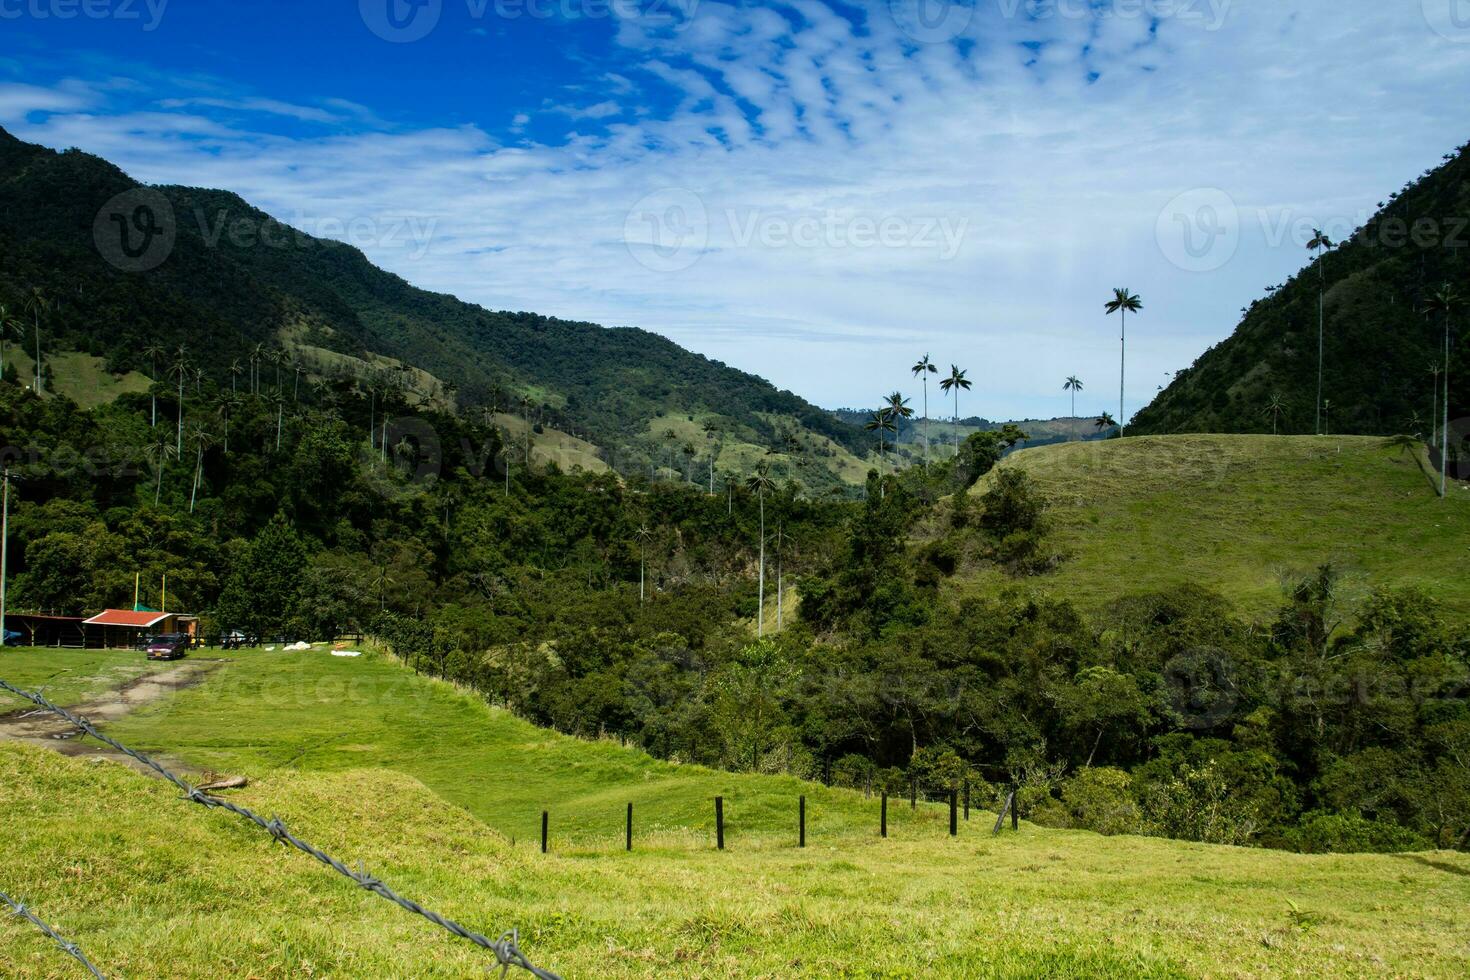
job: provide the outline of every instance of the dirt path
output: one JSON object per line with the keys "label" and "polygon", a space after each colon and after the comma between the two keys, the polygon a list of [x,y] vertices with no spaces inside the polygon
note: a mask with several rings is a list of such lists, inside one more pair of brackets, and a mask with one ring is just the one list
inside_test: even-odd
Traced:
{"label": "dirt path", "polygon": [[[202,681],[226,660],[191,660],[171,665],[133,679],[114,691],[75,706],[66,705],[69,711],[102,726],[116,720],[140,707],[161,700]],[[0,741],[15,741],[49,748],[70,756],[108,758],[127,764],[140,771],[153,774],[135,761],[82,735],[80,731],[58,716],[40,708],[23,708],[0,716]]]}

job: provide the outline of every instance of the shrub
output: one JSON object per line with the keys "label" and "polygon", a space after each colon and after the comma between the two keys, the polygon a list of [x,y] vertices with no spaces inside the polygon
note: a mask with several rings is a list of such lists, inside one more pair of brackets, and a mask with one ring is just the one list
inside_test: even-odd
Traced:
{"label": "shrub", "polygon": [[1371,820],[1364,818],[1358,810],[1336,812],[1318,810],[1304,814],[1296,827],[1290,828],[1282,835],[1283,845],[1303,853],[1388,853],[1429,850],[1433,847],[1428,840],[1395,822],[1379,819]]}

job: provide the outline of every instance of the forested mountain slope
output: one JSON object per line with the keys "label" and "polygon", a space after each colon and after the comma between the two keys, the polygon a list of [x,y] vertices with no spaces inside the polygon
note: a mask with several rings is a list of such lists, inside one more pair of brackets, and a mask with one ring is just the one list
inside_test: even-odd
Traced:
{"label": "forested mountain slope", "polygon": [[[1193,432],[1271,432],[1272,421],[1266,409],[1273,395],[1282,397],[1280,432],[1314,433],[1317,368],[1319,286],[1325,285],[1324,397],[1330,404],[1329,431],[1369,434],[1429,431],[1434,379],[1429,367],[1442,361],[1443,319],[1424,312],[1431,295],[1448,281],[1464,296],[1470,294],[1470,153],[1468,144],[1401,192],[1390,195],[1377,214],[1346,241],[1250,306],[1232,336],[1204,353],[1130,422],[1129,434]],[[1451,419],[1470,414],[1465,385],[1451,386]],[[1461,343],[1452,360],[1452,377],[1465,378],[1470,362]],[[1453,331],[1463,339],[1467,309],[1460,309]]]}
{"label": "forested mountain slope", "polygon": [[[104,357],[113,372],[153,371],[146,349],[187,347],[190,359],[216,386],[229,387],[231,361],[247,364],[255,345],[279,345],[308,371],[369,369],[405,376],[421,397],[515,410],[588,436],[604,449],[645,460],[663,456],[663,417],[696,418],[712,440],[780,449],[802,434],[814,445],[833,443],[844,453],[866,453],[860,430],[790,393],[640,329],[611,329],[523,312],[497,312],[424,290],[374,266],[355,247],[298,233],[228,192],[180,187],[144,188],[103,159],[74,150],[59,153],[20,141],[0,129],[0,246],[7,258],[0,270],[0,302],[21,319],[32,345],[27,299],[37,288],[50,305],[42,317],[43,354],[77,350]],[[127,229],[134,256],[116,254],[120,224]],[[140,202],[157,216],[134,212]],[[160,233],[145,238],[148,221]]]}

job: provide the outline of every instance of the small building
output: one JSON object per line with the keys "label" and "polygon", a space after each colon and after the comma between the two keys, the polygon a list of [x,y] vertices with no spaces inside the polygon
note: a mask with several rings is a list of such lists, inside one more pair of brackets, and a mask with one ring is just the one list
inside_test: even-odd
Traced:
{"label": "small building", "polygon": [[87,645],[93,647],[116,648],[131,648],[137,646],[149,637],[169,633],[183,633],[193,638],[197,635],[198,620],[195,616],[149,610],[130,610],[108,609],[84,621],[87,632]]}
{"label": "small building", "polygon": [[4,629],[9,632],[19,634],[18,644],[33,647],[58,647],[81,648],[86,646],[87,634],[82,617],[60,616],[26,613],[7,612],[4,618]]}

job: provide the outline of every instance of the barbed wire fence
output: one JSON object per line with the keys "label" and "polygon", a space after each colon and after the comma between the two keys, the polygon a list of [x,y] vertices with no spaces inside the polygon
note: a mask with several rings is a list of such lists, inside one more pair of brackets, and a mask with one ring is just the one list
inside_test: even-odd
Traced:
{"label": "barbed wire fence", "polygon": [[11,909],[13,915],[26,919],[52,940],[59,949],[79,962],[98,980],[106,980],[106,976],[95,967],[76,944],[64,938],[51,926],[39,917],[23,903],[13,899],[4,892],[0,892],[0,900]]}
{"label": "barbed wire fence", "polygon": [[[18,688],[0,678],[0,687],[62,718],[86,734],[141,764],[178,788],[184,799],[212,809],[222,809],[242,817],[268,833],[277,841],[299,850],[350,879],[359,886],[491,952],[496,957],[503,975],[513,966],[523,969],[541,980],[562,980],[558,975],[534,966],[518,947],[518,930],[511,930],[492,940],[397,894],[359,864],[356,871],[309,843],[291,834],[279,817],[264,818],[251,810],[197,789],[150,757],[127,747],[101,732],[84,718],[56,705],[40,694]],[[41,928],[67,952],[80,960],[101,980],[104,976],[84,958],[73,944],[64,941],[35,916],[21,912],[21,907],[7,900],[7,904]]]}

